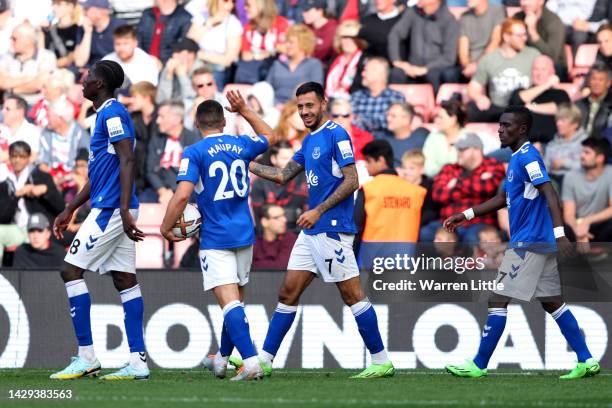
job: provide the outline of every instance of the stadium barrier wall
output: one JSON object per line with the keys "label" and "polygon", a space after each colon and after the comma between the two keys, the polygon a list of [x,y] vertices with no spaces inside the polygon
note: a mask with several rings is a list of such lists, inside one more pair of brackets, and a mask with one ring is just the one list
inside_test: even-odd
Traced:
{"label": "stadium barrier wall", "polygon": [[[0,367],[62,367],[77,350],[64,286],[57,271],[32,271],[0,270]],[[190,368],[197,367],[208,353],[216,352],[222,324],[222,314],[211,293],[203,293],[201,273],[193,271],[154,270],[138,272],[145,303],[145,336],[151,367]],[[375,304],[382,335],[395,365],[400,368],[442,368],[445,363],[459,362],[475,354],[487,312],[485,302],[436,303],[432,302],[383,302],[379,297]],[[275,361],[275,366],[297,368],[362,368],[368,363],[368,356],[349,308],[343,305],[335,286],[315,280],[304,296],[294,324],[285,339]],[[564,369],[574,367],[576,357],[569,349],[552,318],[536,303],[510,305],[507,326],[499,346],[490,363],[490,367],[519,367],[525,369]],[[92,326],[95,350],[104,368],[116,367],[126,363],[129,352],[123,326],[123,311],[119,297],[109,277],[87,273],[86,279],[92,298]],[[251,333],[258,348],[262,346],[269,320],[277,302],[277,292],[283,276],[280,272],[252,272],[246,299],[246,312],[250,322]],[[572,303],[571,307],[586,335],[587,342],[596,358],[601,359],[602,366],[612,366],[608,328],[612,323],[610,302],[593,303]]]}

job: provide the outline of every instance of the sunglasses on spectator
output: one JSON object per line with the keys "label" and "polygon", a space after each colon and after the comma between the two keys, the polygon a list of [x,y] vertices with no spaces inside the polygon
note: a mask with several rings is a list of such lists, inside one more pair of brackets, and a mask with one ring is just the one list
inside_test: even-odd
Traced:
{"label": "sunglasses on spectator", "polygon": [[206,82],[208,83],[194,84],[194,86],[198,89],[200,89],[204,87],[209,87],[213,86],[214,82]]}
{"label": "sunglasses on spectator", "polygon": [[349,113],[344,113],[342,114],[331,114],[332,118],[336,118],[334,119],[341,118],[345,118],[345,119],[350,117],[352,115]]}

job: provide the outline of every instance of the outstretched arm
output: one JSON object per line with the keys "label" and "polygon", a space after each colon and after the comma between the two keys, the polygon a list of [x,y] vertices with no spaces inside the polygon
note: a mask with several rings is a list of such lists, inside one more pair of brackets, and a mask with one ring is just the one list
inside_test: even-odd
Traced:
{"label": "outstretched arm", "polygon": [[502,189],[497,195],[485,202],[463,212],[454,214],[445,220],[443,224],[444,228],[449,232],[453,232],[456,228],[460,226],[465,222],[473,218],[497,211],[506,206],[505,192]]}
{"label": "outstretched arm", "polygon": [[262,120],[259,115],[249,108],[239,91],[234,91],[230,90],[226,94],[230,106],[225,109],[232,113],[240,114],[249,124],[252,127],[256,134],[264,136],[269,140],[271,139],[273,131],[271,127]]}
{"label": "outstretched arm", "polygon": [[303,166],[292,159],[283,169],[275,167],[263,165],[255,162],[250,162],[249,166],[249,170],[256,175],[262,178],[273,181],[280,184],[285,184],[291,180],[303,170]]}
{"label": "outstretched arm", "polygon": [[308,229],[313,227],[324,213],[337,205],[356,191],[359,187],[359,185],[356,168],[354,164],[350,164],[341,169],[344,179],[334,192],[324,201],[315,208],[305,212],[299,217],[296,223],[300,227]]}

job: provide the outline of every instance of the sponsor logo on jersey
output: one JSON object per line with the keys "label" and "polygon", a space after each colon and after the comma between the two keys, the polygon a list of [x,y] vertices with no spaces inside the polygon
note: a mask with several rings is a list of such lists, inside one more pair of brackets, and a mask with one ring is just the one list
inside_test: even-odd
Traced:
{"label": "sponsor logo on jersey", "polygon": [[349,140],[338,141],[337,145],[341,153],[343,159],[346,159],[350,157],[354,157],[352,148]]}
{"label": "sponsor logo on jersey", "polygon": [[320,157],[320,148],[319,146],[315,146],[312,153],[312,158],[316,160],[317,159]]}
{"label": "sponsor logo on jersey", "polygon": [[309,188],[318,186],[318,177],[314,172],[313,170],[310,170],[306,172],[306,181]]}
{"label": "sponsor logo on jersey", "polygon": [[179,171],[178,172],[178,176],[184,176],[188,173],[187,172],[189,165],[189,159],[187,158],[183,158],[180,163]]}
{"label": "sponsor logo on jersey", "polygon": [[115,117],[108,119],[106,122],[108,133],[110,138],[122,135],[125,133],[122,125],[120,117]]}
{"label": "sponsor logo on jersey", "polygon": [[512,182],[513,180],[513,171],[511,168],[510,170],[507,177],[508,182]]}
{"label": "sponsor logo on jersey", "polygon": [[537,161],[533,161],[533,162],[527,164],[525,167],[531,181],[533,181],[540,178],[543,178],[543,173],[538,162]]}

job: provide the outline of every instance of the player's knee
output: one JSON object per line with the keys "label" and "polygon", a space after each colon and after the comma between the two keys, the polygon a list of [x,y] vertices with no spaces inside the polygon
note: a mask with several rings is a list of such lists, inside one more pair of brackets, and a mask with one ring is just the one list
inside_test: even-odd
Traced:
{"label": "player's knee", "polygon": [[299,291],[295,288],[290,287],[283,284],[279,292],[278,299],[279,303],[291,306],[296,306],[299,301]]}
{"label": "player's knee", "polygon": [[341,290],[341,296],[344,302],[347,306],[351,306],[361,301],[366,297],[365,294],[361,288],[356,289],[346,290]]}
{"label": "player's knee", "polygon": [[551,314],[556,311],[563,306],[563,301],[557,300],[549,300],[545,301],[541,301],[541,304],[543,308],[547,313]]}
{"label": "player's knee", "polygon": [[65,263],[62,267],[60,274],[62,278],[62,280],[66,283],[75,280],[84,278],[83,277],[83,272],[81,269],[69,264]]}
{"label": "player's knee", "polygon": [[117,291],[121,291],[136,286],[137,282],[135,274],[126,273],[122,272],[112,272],[113,281],[114,285]]}

